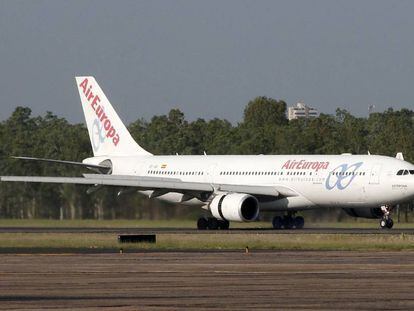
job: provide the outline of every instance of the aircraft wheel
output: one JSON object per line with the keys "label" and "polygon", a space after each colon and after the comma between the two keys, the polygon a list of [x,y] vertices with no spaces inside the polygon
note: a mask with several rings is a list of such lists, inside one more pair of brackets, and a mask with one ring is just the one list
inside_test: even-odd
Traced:
{"label": "aircraft wheel", "polygon": [[294,225],[294,221],[293,217],[289,216],[285,216],[283,219],[283,225],[284,229],[292,229]]}
{"label": "aircraft wheel", "polygon": [[211,217],[212,218],[208,218],[208,229],[213,230],[217,230],[219,228],[219,224],[218,219]]}
{"label": "aircraft wheel", "polygon": [[218,225],[219,229],[223,230],[227,230],[229,229],[229,225],[230,225],[229,221],[225,220],[218,220]]}
{"label": "aircraft wheel", "polygon": [[386,221],[386,226],[389,230],[390,229],[393,227],[393,220],[390,218],[389,217]]}
{"label": "aircraft wheel", "polygon": [[305,221],[303,217],[302,216],[298,216],[294,218],[294,225],[296,229],[302,229],[304,226]]}
{"label": "aircraft wheel", "polygon": [[202,217],[200,218],[199,218],[197,222],[197,226],[198,230],[206,230],[208,227],[208,222],[206,218]]}
{"label": "aircraft wheel", "polygon": [[275,216],[272,221],[273,228],[276,229],[281,229],[283,225],[283,220],[281,216]]}

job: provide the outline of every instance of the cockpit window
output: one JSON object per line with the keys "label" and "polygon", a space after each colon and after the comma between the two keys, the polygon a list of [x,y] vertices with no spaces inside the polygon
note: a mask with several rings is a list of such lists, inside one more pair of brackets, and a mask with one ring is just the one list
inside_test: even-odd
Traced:
{"label": "cockpit window", "polygon": [[409,171],[411,175],[414,175],[414,170],[411,170]]}
{"label": "cockpit window", "polygon": [[404,170],[399,170],[397,173],[397,175],[403,175]]}
{"label": "cockpit window", "polygon": [[404,170],[403,176],[404,175],[409,175],[409,171],[408,170]]}

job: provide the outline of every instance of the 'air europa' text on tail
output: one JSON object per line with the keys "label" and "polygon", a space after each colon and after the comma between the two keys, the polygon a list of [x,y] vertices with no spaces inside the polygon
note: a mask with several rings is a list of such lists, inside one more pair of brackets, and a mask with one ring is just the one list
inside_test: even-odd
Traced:
{"label": "'air europa' text on tail", "polygon": [[88,80],[86,77],[79,85],[80,89],[81,87],[85,96],[85,97],[90,104],[91,108],[95,111],[97,118],[101,124],[106,133],[106,137],[112,139],[114,146],[117,146],[120,140],[120,137],[115,128],[113,127],[111,119],[105,114],[104,107],[99,104],[101,100],[99,96],[93,93],[92,87],[91,83],[88,87]]}

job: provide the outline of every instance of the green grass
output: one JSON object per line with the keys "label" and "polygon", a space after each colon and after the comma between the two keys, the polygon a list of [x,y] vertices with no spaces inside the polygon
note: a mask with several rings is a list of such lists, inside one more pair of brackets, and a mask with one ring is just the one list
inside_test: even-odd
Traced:
{"label": "green grass", "polygon": [[54,227],[63,228],[191,228],[195,227],[195,220],[179,220],[175,219],[169,220],[91,220],[61,220],[39,219],[0,219],[0,227],[39,227],[50,228]]}
{"label": "green grass", "polygon": [[[377,220],[370,220],[350,222],[317,222],[306,224],[304,228],[331,228],[344,229],[348,228],[361,229],[379,229],[379,219]],[[414,223],[398,223],[394,219],[394,229],[409,229],[414,228]]]}
{"label": "green grass", "polygon": [[[21,227],[55,228],[53,227],[62,228],[196,228],[196,220],[181,219],[161,220],[60,220],[38,219],[0,219],[0,227],[6,228]],[[271,227],[271,224],[267,222],[256,222],[252,223],[231,223],[232,228],[267,228]]]}
{"label": "green grass", "polygon": [[272,250],[414,250],[414,235],[406,234],[391,235],[385,234],[371,234],[367,235],[343,234],[250,234],[243,233],[239,234],[212,233],[202,234],[157,234],[157,244],[122,244],[118,243],[116,234],[104,233],[57,233],[53,234],[43,233],[0,233],[0,250],[13,249],[59,249],[64,250],[76,249],[80,251],[91,249],[111,249],[115,252],[122,248],[126,251],[134,249],[165,250],[218,250],[237,249],[244,250],[247,245],[251,251],[257,249]]}
{"label": "green grass", "polygon": [[[196,228],[196,221],[188,219],[154,220],[62,220],[34,219],[30,220],[26,219],[0,219],[0,227],[40,227],[49,228],[53,227],[66,228],[148,228]],[[305,228],[366,228],[377,229],[379,225],[379,220],[365,220],[367,221],[349,222],[310,222],[306,223]],[[237,223],[233,222],[231,224],[231,228],[270,228],[271,226],[270,222]],[[396,223],[395,221],[394,228],[414,228],[414,223]]]}

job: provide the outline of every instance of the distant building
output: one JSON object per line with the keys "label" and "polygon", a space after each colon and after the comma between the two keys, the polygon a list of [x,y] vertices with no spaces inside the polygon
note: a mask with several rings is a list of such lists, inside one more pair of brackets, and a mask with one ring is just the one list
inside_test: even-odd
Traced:
{"label": "distant building", "polygon": [[315,108],[309,107],[303,103],[297,103],[296,106],[289,107],[288,110],[288,119],[291,120],[301,118],[315,118],[319,116],[319,112]]}

